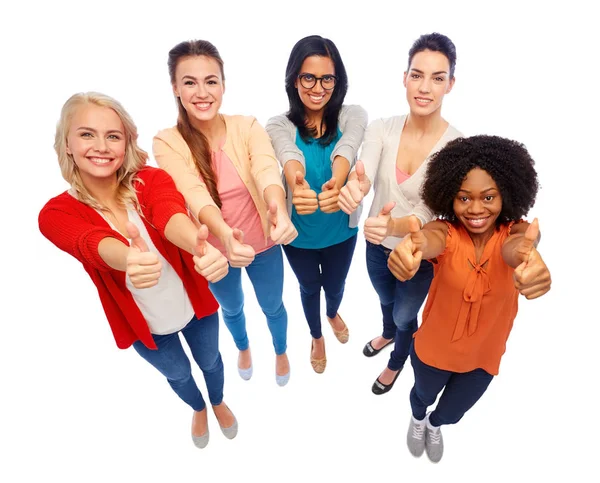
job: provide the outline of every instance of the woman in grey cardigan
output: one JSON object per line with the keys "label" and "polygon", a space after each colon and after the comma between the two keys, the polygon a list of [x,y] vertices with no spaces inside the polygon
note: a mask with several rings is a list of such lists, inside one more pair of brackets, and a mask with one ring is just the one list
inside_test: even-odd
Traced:
{"label": "woman in grey cardigan", "polygon": [[366,111],[359,106],[343,106],[348,84],[345,68],[337,48],[331,40],[316,36],[310,36],[300,40],[293,48],[287,65],[285,85],[290,107],[286,114],[271,118],[266,126],[278,159],[283,167],[289,214],[298,232],[298,237],[283,249],[299,282],[302,304],[312,337],[311,364],[316,373],[323,373],[326,365],[325,346],[321,331],[320,310],[320,292],[323,287],[327,304],[326,315],[335,335],[341,343],[347,342],[349,335],[348,328],[338,313],[350,264],[355,248],[359,213],[348,215],[338,209],[339,190],[344,186],[361,144],[368,120]]}

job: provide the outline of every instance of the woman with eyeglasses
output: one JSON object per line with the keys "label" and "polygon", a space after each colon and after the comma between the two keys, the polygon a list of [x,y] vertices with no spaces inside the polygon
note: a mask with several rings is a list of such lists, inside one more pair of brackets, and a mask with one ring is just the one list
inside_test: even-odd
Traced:
{"label": "woman with eyeglasses", "polygon": [[210,285],[210,289],[221,306],[223,317],[239,351],[238,372],[245,381],[251,378],[253,369],[244,311],[244,297],[241,280],[241,268],[245,267],[259,304],[266,317],[276,355],[275,371],[277,385],[286,385],[291,374],[287,354],[287,313],[282,300],[284,268],[280,245],[285,245],[295,238],[297,233],[288,215],[280,172],[268,135],[254,117],[219,114],[225,88],[223,61],[216,47],[206,40],[182,41],[169,52],[168,66],[172,87],[178,107],[177,125],[161,131],[154,137],[153,152],[158,165],[170,174],[187,202],[193,219],[207,225],[211,234],[208,240],[226,256],[231,267],[226,277]]}
{"label": "woman with eyeglasses", "polygon": [[372,121],[367,130],[360,158],[346,185],[340,192],[339,207],[347,214],[353,213],[373,186],[375,192],[369,215],[364,227],[367,269],[373,286],[378,294],[383,317],[383,333],[364,345],[363,354],[368,357],[376,356],[387,345],[395,343],[387,366],[372,385],[372,392],[379,395],[389,391],[399,375],[407,359],[413,334],[417,329],[417,316],[429,289],[433,276],[433,267],[429,261],[423,260],[419,269],[411,280],[404,282],[397,280],[388,267],[388,257],[395,247],[408,232],[408,219],[414,214],[422,225],[432,220],[433,214],[423,201],[420,192],[430,158],[450,141],[462,135],[441,116],[443,97],[450,92],[455,82],[456,49],[449,37],[436,33],[419,36],[409,51],[408,66],[403,78],[409,109],[409,114]]}
{"label": "woman with eyeglasses", "polygon": [[326,301],[326,315],[336,337],[342,343],[347,343],[349,336],[348,328],[338,312],[343,296],[345,283],[356,244],[358,212],[350,216],[340,210],[337,203],[340,190],[345,184],[363,138],[367,123],[367,112],[359,106],[343,105],[348,86],[347,74],[338,49],[331,40],[315,35],[300,39],[292,49],[286,69],[285,86],[289,102],[289,111],[285,114],[271,118],[266,126],[278,159],[283,168],[289,213],[299,236],[291,243],[283,247],[289,263],[299,282],[302,305],[312,338],[310,361],[315,372],[322,373],[326,366],[326,352],[321,330],[320,294],[323,287]]}

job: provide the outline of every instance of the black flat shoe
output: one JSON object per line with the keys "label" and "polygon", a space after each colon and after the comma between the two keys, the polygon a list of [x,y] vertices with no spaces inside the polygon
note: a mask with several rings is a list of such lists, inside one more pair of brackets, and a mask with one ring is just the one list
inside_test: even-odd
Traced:
{"label": "black flat shoe", "polygon": [[363,350],[363,354],[367,357],[372,357],[378,354],[382,350],[386,347],[394,342],[394,339],[390,339],[390,341],[384,345],[384,346],[379,349],[374,349],[372,345],[371,344],[372,340],[367,343],[364,347]]}
{"label": "black flat shoe", "polygon": [[402,371],[402,369],[400,369],[396,374],[394,377],[393,381],[388,385],[386,385],[380,382],[378,377],[376,380],[373,384],[372,388],[372,392],[377,395],[381,395],[386,393],[390,391],[392,388],[398,377]]}

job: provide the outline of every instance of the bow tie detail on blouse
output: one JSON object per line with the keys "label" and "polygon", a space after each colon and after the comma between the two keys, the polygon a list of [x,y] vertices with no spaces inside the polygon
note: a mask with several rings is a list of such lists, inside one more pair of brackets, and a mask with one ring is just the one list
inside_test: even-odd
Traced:
{"label": "bow tie detail on blouse", "polygon": [[477,264],[473,263],[470,259],[468,260],[473,268],[467,278],[466,285],[463,294],[463,299],[461,305],[452,340],[453,342],[462,338],[466,329],[469,337],[476,331],[478,324],[478,319],[484,294],[491,292],[489,276],[485,268],[488,258]]}

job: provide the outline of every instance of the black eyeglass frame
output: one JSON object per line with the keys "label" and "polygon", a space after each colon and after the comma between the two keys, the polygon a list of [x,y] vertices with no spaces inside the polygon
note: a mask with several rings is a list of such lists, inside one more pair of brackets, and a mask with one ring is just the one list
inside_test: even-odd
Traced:
{"label": "black eyeglass frame", "polygon": [[[328,74],[322,77],[318,77],[312,74],[308,73],[302,73],[297,76],[302,86],[307,89],[312,89],[316,84],[318,80],[320,82],[323,89],[328,91],[334,89],[338,81],[338,77],[332,74]],[[323,86],[323,79],[329,77],[334,79],[334,85],[329,88]],[[305,80],[305,76],[311,76],[314,80],[313,84],[309,86],[304,84]]]}

